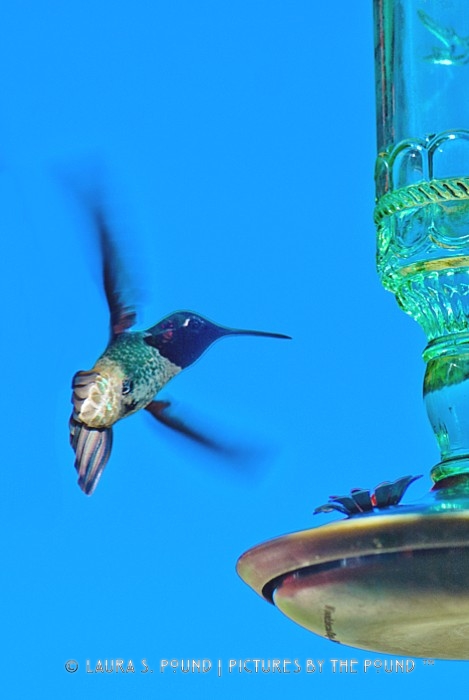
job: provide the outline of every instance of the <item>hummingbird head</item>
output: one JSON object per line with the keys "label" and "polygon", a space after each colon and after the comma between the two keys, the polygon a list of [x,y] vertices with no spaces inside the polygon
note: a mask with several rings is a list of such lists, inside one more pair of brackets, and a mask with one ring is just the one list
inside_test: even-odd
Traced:
{"label": "hummingbird head", "polygon": [[145,340],[148,344],[157,349],[162,356],[183,369],[196,361],[211,344],[222,337],[230,335],[250,335],[290,339],[286,335],[261,331],[245,330],[228,328],[214,323],[196,313],[189,311],[181,311],[170,315],[148,330]]}

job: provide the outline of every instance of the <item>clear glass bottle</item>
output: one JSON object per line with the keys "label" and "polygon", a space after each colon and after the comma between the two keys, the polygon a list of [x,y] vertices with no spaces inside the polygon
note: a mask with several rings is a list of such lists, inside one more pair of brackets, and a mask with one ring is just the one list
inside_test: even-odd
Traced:
{"label": "clear glass bottle", "polygon": [[441,462],[431,471],[434,480],[469,472],[469,100],[465,86],[469,84],[469,17],[467,1],[456,0],[374,0],[375,22],[377,121],[378,153],[375,178],[376,184],[377,266],[383,285],[394,293],[400,306],[422,325],[429,341],[424,356],[427,366],[424,384],[424,394],[427,411],[441,451]]}

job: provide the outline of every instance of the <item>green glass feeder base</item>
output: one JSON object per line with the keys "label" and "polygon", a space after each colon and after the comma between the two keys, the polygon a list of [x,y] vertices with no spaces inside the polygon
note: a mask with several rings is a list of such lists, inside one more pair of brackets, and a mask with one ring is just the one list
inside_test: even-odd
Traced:
{"label": "green glass feeder base", "polygon": [[269,541],[248,551],[239,559],[237,569],[242,579],[258,593],[296,623],[334,643],[401,656],[447,659],[469,659],[469,494],[466,483],[459,485],[454,483],[434,491],[419,505],[394,507],[355,516]]}

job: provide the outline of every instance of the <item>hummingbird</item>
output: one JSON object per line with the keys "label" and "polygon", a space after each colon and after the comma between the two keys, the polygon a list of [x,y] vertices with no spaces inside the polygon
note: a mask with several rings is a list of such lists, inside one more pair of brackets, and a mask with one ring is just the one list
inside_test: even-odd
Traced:
{"label": "hummingbird", "polygon": [[451,27],[443,27],[420,8],[417,13],[422,23],[444,46],[433,47],[432,54],[424,59],[432,63],[442,65],[451,65],[456,64],[463,65],[469,63],[469,37],[462,37]]}
{"label": "hummingbird", "polygon": [[113,425],[118,421],[142,409],[147,410],[158,421],[209,447],[218,447],[214,441],[187,425],[170,411],[171,402],[156,398],[160,391],[172,378],[191,365],[217,340],[226,336],[243,335],[290,339],[287,335],[262,331],[237,329],[219,325],[192,311],[180,311],[170,314],[145,331],[130,330],[137,322],[135,307],[126,302],[122,289],[122,269],[115,245],[101,211],[95,211],[101,253],[103,285],[110,315],[110,337],[107,347],[90,370],[77,372],[72,379],[72,400],[73,410],[69,422],[70,442],[75,454],[75,467],[78,473],[78,485],[86,495],[91,495],[95,489],[111,454],[113,438]]}

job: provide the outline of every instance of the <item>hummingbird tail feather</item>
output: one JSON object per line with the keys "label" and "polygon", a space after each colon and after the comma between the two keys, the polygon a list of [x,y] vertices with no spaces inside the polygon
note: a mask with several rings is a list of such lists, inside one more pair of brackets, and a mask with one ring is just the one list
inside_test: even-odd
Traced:
{"label": "hummingbird tail feather", "polygon": [[75,467],[79,475],[78,484],[85,494],[91,495],[94,491],[111,454],[112,442],[112,428],[102,429],[90,428],[84,424],[75,420],[72,413],[70,421],[70,443],[76,454]]}

